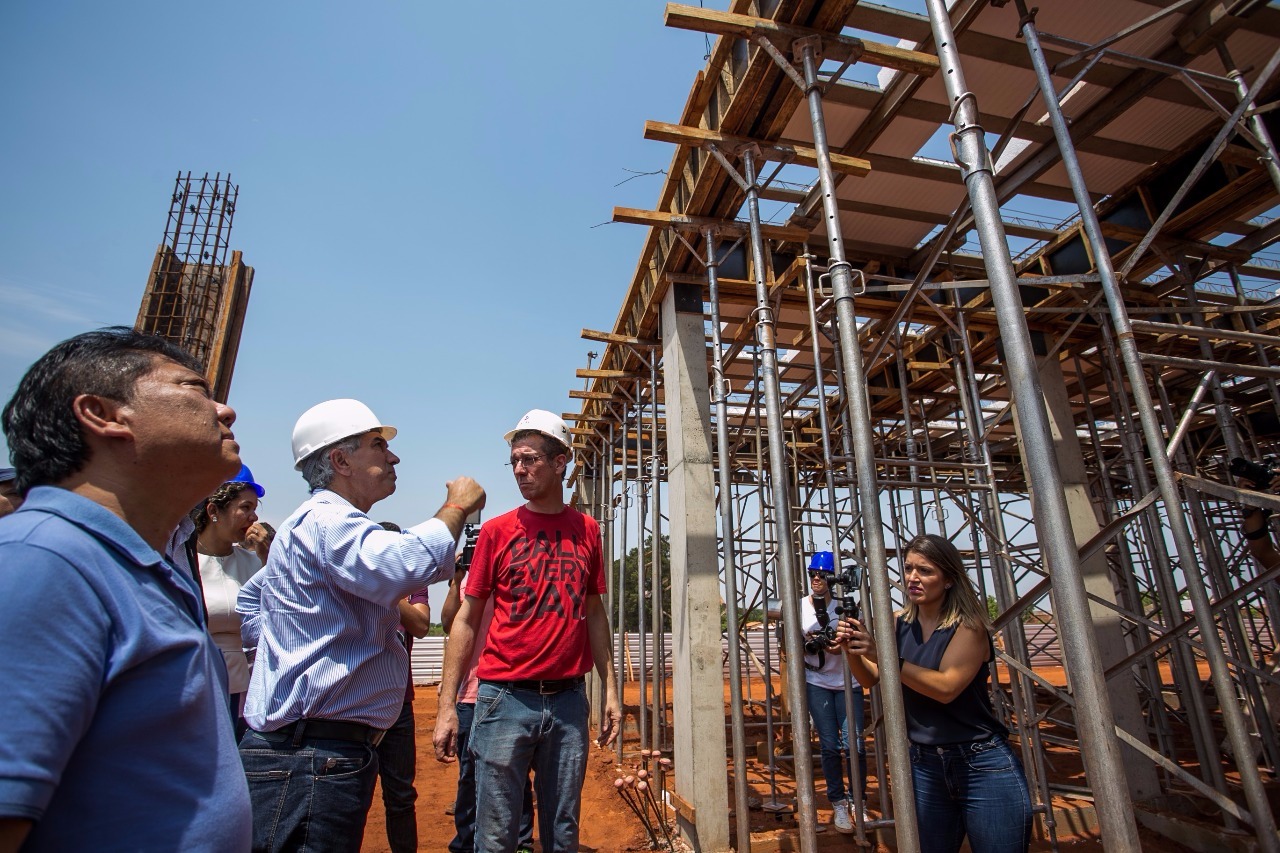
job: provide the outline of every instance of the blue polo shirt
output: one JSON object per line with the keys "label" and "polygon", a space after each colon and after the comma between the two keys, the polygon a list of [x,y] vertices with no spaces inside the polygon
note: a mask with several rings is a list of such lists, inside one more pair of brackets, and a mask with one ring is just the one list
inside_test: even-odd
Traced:
{"label": "blue polo shirt", "polygon": [[251,807],[226,702],[225,668],[204,626],[196,583],[172,567],[125,522],[96,503],[57,487],[32,488],[20,510],[0,521],[0,816],[34,820],[24,850],[248,851],[251,841]]}

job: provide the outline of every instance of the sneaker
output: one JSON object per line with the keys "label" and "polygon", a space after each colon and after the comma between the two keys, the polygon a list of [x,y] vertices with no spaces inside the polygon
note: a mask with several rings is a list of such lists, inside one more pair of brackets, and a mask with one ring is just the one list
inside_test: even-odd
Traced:
{"label": "sneaker", "polygon": [[456,812],[456,800],[452,802],[447,806],[444,811],[446,815],[454,815]]}
{"label": "sneaker", "polygon": [[845,834],[851,834],[854,830],[850,814],[848,801],[843,800],[833,803],[833,824],[838,832]]}

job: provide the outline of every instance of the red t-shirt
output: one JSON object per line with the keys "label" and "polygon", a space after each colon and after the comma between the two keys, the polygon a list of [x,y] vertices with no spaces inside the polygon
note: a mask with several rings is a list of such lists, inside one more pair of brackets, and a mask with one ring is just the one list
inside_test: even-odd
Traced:
{"label": "red t-shirt", "polygon": [[494,595],[494,614],[476,674],[483,680],[565,679],[581,675],[594,666],[586,619],[587,595],[606,593],[599,528],[595,519],[569,507],[554,515],[537,513],[522,507],[486,522],[481,528],[464,594],[481,599]]}

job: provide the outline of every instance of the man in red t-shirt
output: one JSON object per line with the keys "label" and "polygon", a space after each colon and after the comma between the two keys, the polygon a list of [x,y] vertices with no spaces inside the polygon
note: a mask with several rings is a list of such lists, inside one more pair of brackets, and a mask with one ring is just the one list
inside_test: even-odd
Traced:
{"label": "man in red t-shirt", "polygon": [[583,675],[594,665],[607,690],[599,743],[611,744],[620,731],[621,713],[613,677],[610,626],[601,595],[606,591],[599,527],[593,518],[564,505],[562,485],[570,454],[568,430],[562,419],[549,412],[533,409],[505,437],[511,448],[511,467],[526,504],[488,522],[481,528],[470,572],[448,646],[434,737],[437,759],[448,762],[456,757],[458,720],[455,705],[460,678],[468,663],[487,600],[492,596],[495,608],[478,666],[479,685],[469,746],[475,763],[476,793],[475,850],[479,853],[507,853],[517,844],[525,780],[532,768],[543,853],[578,850],[580,797],[585,774],[588,737],[588,704]]}

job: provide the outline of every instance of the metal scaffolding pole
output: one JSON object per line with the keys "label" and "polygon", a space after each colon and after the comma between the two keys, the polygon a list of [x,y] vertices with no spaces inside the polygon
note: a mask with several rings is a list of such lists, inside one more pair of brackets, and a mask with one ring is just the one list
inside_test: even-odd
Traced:
{"label": "metal scaffolding pole", "polygon": [[[1223,721],[1237,764],[1259,842],[1266,851],[1280,850],[1280,839],[1256,765],[1252,764],[1247,725],[1236,698],[1222,648],[1214,639],[1218,633],[1209,609],[1209,599],[1197,568],[1198,562],[1174,474],[1155,413],[1149,389],[1142,376],[1141,360],[1097,216],[1094,210],[1039,40],[1033,16],[1028,15],[1024,0],[1016,0],[1022,23],[1021,29],[1046,103],[1062,158],[1080,210],[1082,225],[1089,241],[1110,311],[1110,318],[1117,331],[1122,359],[1137,402],[1149,456],[1153,465],[1201,635]],[[929,0],[931,11],[937,10],[945,21],[946,13],[939,0]],[[1280,55],[1276,54],[1263,72],[1261,80],[1270,75]],[[1098,805],[1103,806],[1111,792],[1099,792]],[[1138,248],[1154,239],[1155,224]],[[950,76],[947,85],[954,98],[959,95]],[[1135,249],[1128,266],[1132,266],[1140,252]],[[936,29],[939,15],[931,14]],[[1125,822],[1132,824],[1131,812]],[[983,240],[984,255],[988,247]]]}
{"label": "metal scaffolding pole", "polygon": [[710,399],[715,408],[716,428],[716,457],[718,461],[719,502],[725,583],[727,639],[729,652],[730,701],[735,808],[735,833],[738,853],[751,853],[749,798],[746,776],[745,723],[742,705],[741,664],[742,659],[739,636],[738,596],[736,554],[736,531],[732,497],[732,473],[729,456],[727,397],[729,389],[724,369],[719,302],[718,258],[714,231],[707,227],[703,232],[706,248],[706,273],[709,291],[712,335],[712,366],[714,383]]}
{"label": "metal scaffolding pole", "polygon": [[978,118],[976,98],[967,88],[945,0],[926,0],[956,129],[951,144],[968,190],[1004,348],[1012,399],[1017,407],[1030,488],[1035,497],[1036,524],[1047,565],[1051,567],[1060,638],[1077,703],[1092,712],[1075,717],[1101,827],[1110,848],[1129,851],[1141,850],[1134,814],[1122,768],[1111,709],[1098,650],[1089,617],[1089,606],[1073,536],[1036,364],[1005,236],[993,179],[993,169]]}
{"label": "metal scaffolding pole", "polygon": [[[658,403],[657,352],[649,354],[651,402],[651,421],[650,474],[653,502],[651,529],[651,620],[652,654],[654,665],[650,745],[652,749],[662,750],[665,746],[662,734],[665,724],[664,696],[665,674],[665,645],[663,641],[661,539],[661,468],[658,447]],[[662,768],[657,767],[657,774],[663,774]]]}

